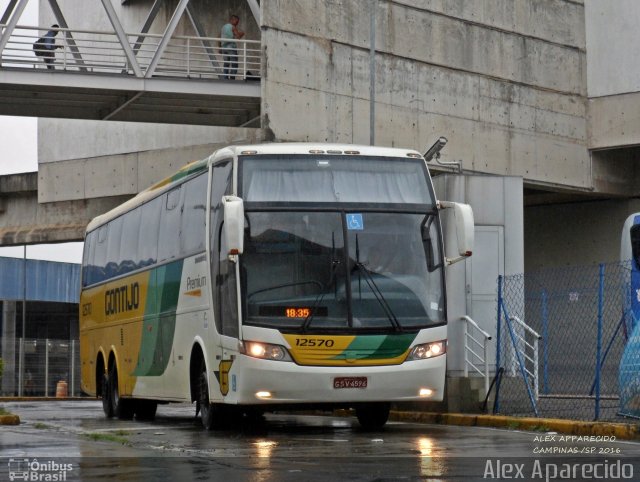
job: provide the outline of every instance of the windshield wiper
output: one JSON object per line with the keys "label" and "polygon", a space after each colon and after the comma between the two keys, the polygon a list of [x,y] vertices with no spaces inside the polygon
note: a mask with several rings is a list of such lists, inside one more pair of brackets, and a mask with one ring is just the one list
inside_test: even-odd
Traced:
{"label": "windshield wiper", "polygon": [[402,327],[389,304],[374,280],[370,270],[362,263],[356,260],[354,267],[358,268],[359,271],[365,275],[364,277],[365,281],[369,287],[396,331],[403,331]]}
{"label": "windshield wiper", "polygon": [[403,331],[401,325],[389,304],[374,280],[370,270],[360,261],[359,250],[359,241],[357,233],[356,235],[356,259],[354,267],[358,268],[359,271],[364,274],[365,281],[369,287],[396,331]]}

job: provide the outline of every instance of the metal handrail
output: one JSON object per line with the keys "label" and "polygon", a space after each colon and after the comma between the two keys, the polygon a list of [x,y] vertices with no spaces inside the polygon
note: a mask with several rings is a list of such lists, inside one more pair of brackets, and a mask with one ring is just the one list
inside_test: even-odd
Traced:
{"label": "metal handrail", "polygon": [[[490,334],[481,328],[473,319],[466,315],[460,318],[461,321],[465,322],[464,327],[465,360],[464,371],[464,376],[468,377],[470,367],[479,374],[484,377],[485,383],[485,396],[489,390],[489,378],[490,380],[488,361],[488,343],[492,338]],[[480,355],[473,350],[468,344],[468,340],[472,341],[477,345],[483,348],[483,356]],[[481,342],[476,339],[469,331],[468,326],[470,325],[476,329],[483,337]],[[481,363],[484,365],[484,372],[476,365]],[[470,361],[469,357],[470,352],[474,358]],[[477,364],[473,360],[477,359]]]}
{"label": "metal handrail", "polygon": [[514,316],[510,318],[512,319],[510,320],[515,321],[528,331],[535,337],[539,340],[542,339],[542,336],[538,334],[535,330],[525,323],[518,317]]}
{"label": "metal handrail", "polygon": [[539,342],[542,338],[542,336],[518,317],[514,316],[509,319],[519,324],[522,328],[530,333],[534,337],[533,344],[527,342],[525,338],[518,335],[515,336],[527,347],[533,351],[533,358],[527,355],[525,349],[521,350],[525,359],[529,361],[533,366],[533,373],[525,367],[523,367],[527,374],[533,378],[533,385],[535,399],[538,400],[539,396]]}
{"label": "metal handrail", "polygon": [[[141,38],[145,41],[135,52],[135,57],[128,57],[115,31],[106,31],[60,28],[51,29],[46,27],[17,25],[1,54],[3,67],[26,68],[43,68],[44,64],[43,59],[35,57],[32,46],[44,31],[52,30],[62,33],[54,39],[57,46],[50,67],[67,72],[85,71],[124,75],[144,76],[153,60],[163,35],[159,34],[124,33],[130,44]],[[217,37],[203,37],[183,35],[173,35],[166,47],[161,57],[154,67],[153,76],[165,76],[210,79],[224,78],[224,53],[221,44],[227,40]],[[235,79],[242,80],[260,79],[262,56],[261,40],[237,39],[237,58],[233,59],[233,66],[236,70]],[[0,23],[0,32],[6,25]]]}

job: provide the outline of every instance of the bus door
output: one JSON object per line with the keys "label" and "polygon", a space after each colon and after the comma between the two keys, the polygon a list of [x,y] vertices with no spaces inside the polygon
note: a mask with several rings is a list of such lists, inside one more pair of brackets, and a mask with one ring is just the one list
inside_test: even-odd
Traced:
{"label": "bus door", "polygon": [[226,395],[232,387],[229,372],[238,351],[239,325],[237,294],[237,262],[230,260],[227,254],[224,232],[224,210],[221,199],[232,192],[232,161],[214,165],[212,171],[211,206],[211,267],[213,283],[213,314],[215,322],[209,329],[209,373],[214,372],[220,388],[219,393],[212,389],[212,397],[217,395],[221,398]]}

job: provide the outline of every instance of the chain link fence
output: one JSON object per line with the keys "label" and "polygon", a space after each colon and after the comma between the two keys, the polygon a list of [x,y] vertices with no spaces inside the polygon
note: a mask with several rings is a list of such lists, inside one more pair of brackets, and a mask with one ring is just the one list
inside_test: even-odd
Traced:
{"label": "chain link fence", "polygon": [[[4,366],[0,387],[0,394],[7,396],[21,395],[28,396],[56,396],[61,397],[81,395],[80,384],[80,367],[79,344],[78,340],[40,339],[20,338],[15,340],[15,352],[4,354],[3,360]],[[24,360],[24,370],[21,370],[21,360]]]}
{"label": "chain link fence", "polygon": [[499,316],[496,341],[498,347],[496,361],[499,371],[496,381],[496,398],[494,411],[503,414],[589,420],[614,420],[620,417],[620,389],[627,383],[624,377],[620,380],[620,362],[634,322],[630,307],[633,299],[631,285],[631,266],[629,262],[603,265],[542,270],[521,275],[501,277],[498,283]]}

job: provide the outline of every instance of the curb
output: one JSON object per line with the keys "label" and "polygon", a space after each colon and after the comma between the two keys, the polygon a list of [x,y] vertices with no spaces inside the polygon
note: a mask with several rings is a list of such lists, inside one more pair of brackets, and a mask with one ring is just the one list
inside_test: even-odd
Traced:
{"label": "curb", "polygon": [[0,425],[18,425],[20,424],[20,420],[19,416],[15,415],[0,415]]}
{"label": "curb", "polygon": [[30,401],[28,402],[37,401],[73,401],[92,400],[96,399],[92,397],[30,397],[32,396],[27,397],[5,396],[0,396],[0,402],[21,402]]}
{"label": "curb", "polygon": [[397,411],[391,410],[390,420],[422,423],[451,425],[488,427],[527,430],[542,432],[554,431],[563,434],[587,436],[613,436],[617,439],[631,440],[640,438],[640,425],[620,423],[574,421],[574,420],[542,418],[524,418],[508,416],[448,413],[416,412]]}

